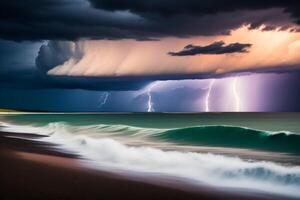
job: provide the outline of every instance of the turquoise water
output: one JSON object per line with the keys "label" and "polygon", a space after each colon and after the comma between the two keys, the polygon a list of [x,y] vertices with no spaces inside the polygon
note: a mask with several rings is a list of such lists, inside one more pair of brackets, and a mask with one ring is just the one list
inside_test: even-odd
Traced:
{"label": "turquoise water", "polygon": [[129,113],[127,114],[37,114],[15,115],[4,115],[5,119],[15,121],[19,123],[27,123],[46,124],[50,122],[57,122],[61,121],[70,123],[74,125],[105,124],[121,124],[140,127],[151,128],[174,128],[194,126],[213,125],[226,125],[246,127],[256,129],[274,131],[281,131],[283,130],[300,133],[300,113],[211,113],[179,114],[157,113],[135,113],[133,114]]}
{"label": "turquoise water", "polygon": [[210,126],[194,127],[175,129],[169,130],[155,136],[160,139],[165,139],[169,141],[175,141],[181,143],[196,145],[221,147],[242,148],[271,151],[291,153],[292,154],[300,154],[300,135],[294,133],[281,131],[277,132],[273,132],[246,128],[241,127],[227,126],[222,126]]}
{"label": "turquoise water", "polygon": [[281,152],[293,154],[300,154],[300,114],[296,113],[229,113],[175,114],[150,114],[146,113],[144,114],[40,114],[10,115],[2,116],[2,118],[13,123],[34,125],[37,126],[45,126],[51,123],[60,122],[76,127],[89,126],[97,126],[99,134],[106,132],[110,129],[120,133],[119,135],[125,136],[136,132],[131,127],[139,128],[149,132],[153,129],[157,129],[147,136],[149,138],[186,145],[193,145],[219,147],[241,148],[257,150]]}

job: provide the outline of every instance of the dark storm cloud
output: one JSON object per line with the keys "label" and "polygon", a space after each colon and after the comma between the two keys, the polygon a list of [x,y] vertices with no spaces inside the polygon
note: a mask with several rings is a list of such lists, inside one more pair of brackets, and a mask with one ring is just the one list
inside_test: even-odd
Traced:
{"label": "dark storm cloud", "polygon": [[285,8],[287,12],[289,12],[296,16],[299,16],[299,0],[266,0],[262,1],[258,0],[247,1],[235,0],[201,0],[203,1],[195,0],[176,1],[172,0],[151,0],[147,1],[133,0],[88,0],[95,6],[99,8],[113,11],[118,10],[129,10],[133,12],[142,13],[155,13],[166,16],[182,14],[194,14],[199,15],[210,14],[214,14],[219,12],[234,11],[244,9],[242,10],[257,9],[263,9],[276,7]]}
{"label": "dark storm cloud", "polygon": [[[266,30],[273,29],[277,27],[281,27],[285,29],[291,26],[293,21],[299,21],[299,2],[296,0],[277,1],[271,0],[260,1],[216,0],[205,1],[193,0],[177,1],[169,0],[151,0],[147,1],[133,0],[41,0],[32,0],[22,1],[16,0],[2,0],[0,3],[0,38],[17,41],[22,40],[42,40],[46,39],[53,40],[75,40],[80,38],[103,39],[119,39],[130,38],[138,40],[149,40],[167,36],[184,37],[199,35],[204,35],[227,34],[233,29],[245,24],[251,25],[250,28],[256,28],[263,24],[266,24]],[[283,14],[283,11],[288,14]]]}
{"label": "dark storm cloud", "polygon": [[184,49],[178,52],[169,52],[168,54],[172,56],[190,56],[202,54],[220,54],[239,53],[244,53],[248,52],[248,48],[249,48],[253,45],[249,44],[233,43],[226,45],[225,44],[223,41],[217,41],[219,42],[215,42],[206,46],[196,46],[191,44],[184,47]]}
{"label": "dark storm cloud", "polygon": [[13,68],[17,68],[21,69],[33,67],[35,64],[34,59],[36,56],[36,54],[39,49],[41,45],[40,43],[24,42],[17,42],[1,40],[0,38],[0,72],[9,69]]}
{"label": "dark storm cloud", "polygon": [[146,76],[108,77],[82,77],[60,76],[48,76],[36,69],[14,70],[0,72],[0,89],[19,89],[23,90],[56,89],[79,89],[93,91],[135,91],[143,88],[153,81],[162,80],[189,80],[198,79],[221,78],[242,75],[248,75],[254,73],[272,73],[281,74],[293,72],[294,73],[300,75],[300,70],[298,65],[294,66],[283,66],[279,69],[278,67],[274,67],[252,70],[246,69],[242,71],[233,72],[231,73],[217,74],[213,72],[197,74],[181,74]]}
{"label": "dark storm cloud", "polygon": [[0,26],[1,28],[0,37],[9,40],[27,40],[60,39],[75,40],[79,38],[106,39],[134,38],[143,39],[143,33],[140,37],[137,28],[141,22],[141,18],[130,13],[124,12],[111,12],[92,8],[86,0],[38,0],[40,1],[31,0],[24,2],[16,0],[5,0],[0,2]]}
{"label": "dark storm cloud", "polygon": [[[235,0],[201,0],[203,1],[195,0],[176,1],[172,0],[153,0],[149,1],[131,0],[89,0],[94,6],[102,9],[106,9],[111,11],[124,10],[128,10],[134,13],[137,13],[143,16],[148,16],[158,15],[164,17],[169,17],[180,16],[189,15],[196,16],[213,15],[219,13],[240,11],[241,10],[261,10],[273,8],[280,8],[284,9],[284,12],[289,13],[292,18],[293,16],[293,21],[299,24],[300,22],[300,5],[298,0],[266,0],[262,1],[258,0],[247,1]],[[260,21],[252,22],[254,24],[253,28],[255,27],[264,20],[263,16]],[[276,18],[276,14],[272,17]],[[252,21],[247,21],[250,23]]]}
{"label": "dark storm cloud", "polygon": [[82,89],[86,90],[109,91],[125,91],[138,90],[146,85],[152,81],[150,80],[144,80],[141,78],[123,77],[117,78],[80,77],[58,76],[48,76],[39,71],[35,69],[27,69],[25,70],[12,70],[4,72],[0,72],[0,88],[21,89]]}
{"label": "dark storm cloud", "polygon": [[39,50],[38,55],[36,58],[36,66],[43,71],[46,72],[55,67],[62,64],[72,58],[74,60],[79,60],[81,59],[83,55],[83,51],[81,49],[79,44],[75,42],[67,41],[49,41],[48,43],[41,46]]}

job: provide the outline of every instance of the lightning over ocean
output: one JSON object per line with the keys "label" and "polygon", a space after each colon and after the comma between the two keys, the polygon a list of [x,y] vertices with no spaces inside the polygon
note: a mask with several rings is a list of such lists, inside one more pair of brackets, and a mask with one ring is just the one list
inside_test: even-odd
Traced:
{"label": "lightning over ocean", "polygon": [[155,111],[154,106],[154,104],[152,94],[152,90],[156,88],[155,87],[158,83],[159,82],[154,82],[150,84],[147,89],[148,102],[147,103],[147,112],[153,112]]}
{"label": "lightning over ocean", "polygon": [[300,200],[300,0],[292,0],[118,0],[1,0],[0,8],[0,200],[83,200],[87,199],[146,200],[219,200],[227,199],[248,200]]}

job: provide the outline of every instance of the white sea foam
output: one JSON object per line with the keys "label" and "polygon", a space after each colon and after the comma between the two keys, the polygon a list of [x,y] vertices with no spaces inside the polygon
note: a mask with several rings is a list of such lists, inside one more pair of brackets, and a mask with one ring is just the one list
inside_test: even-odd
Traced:
{"label": "white sea foam", "polygon": [[31,126],[27,125],[18,125],[6,122],[0,122],[0,130],[4,132],[17,133],[24,133],[42,135],[49,135],[51,132],[51,130],[50,130],[46,127]]}
{"label": "white sea foam", "polygon": [[[249,189],[254,190],[297,197],[300,197],[300,167],[296,166],[283,166],[270,162],[252,162],[243,160],[239,158],[207,153],[186,152],[176,151],[166,151],[154,147],[144,146],[129,146],[122,143],[122,140],[114,140],[113,134],[128,133],[126,127],[120,126],[98,125],[94,126],[74,127],[61,123],[52,123],[45,127],[15,126],[6,125],[3,130],[15,132],[32,132],[51,136],[41,139],[59,144],[68,150],[76,151],[85,158],[92,160],[96,167],[100,167],[109,170],[110,168],[147,173],[159,173],[189,180],[195,184],[204,183],[215,186]],[[134,134],[151,134],[157,129],[128,128]],[[100,136],[94,133],[99,133],[100,129],[103,134]]]}
{"label": "white sea foam", "polygon": [[57,131],[48,139],[53,142],[59,143],[63,145],[68,149],[80,152],[83,157],[93,160],[101,166],[118,168],[133,171],[156,173],[160,173],[186,178],[196,183],[205,183],[217,186],[239,188],[250,189],[300,197],[300,167],[291,167],[283,166],[270,162],[251,162],[245,161],[239,158],[229,157],[220,155],[201,153],[173,151],[164,151],[156,148],[143,146],[136,147],[125,145],[118,141],[111,138],[104,137],[94,138],[85,134],[73,134],[65,130],[63,131]]}

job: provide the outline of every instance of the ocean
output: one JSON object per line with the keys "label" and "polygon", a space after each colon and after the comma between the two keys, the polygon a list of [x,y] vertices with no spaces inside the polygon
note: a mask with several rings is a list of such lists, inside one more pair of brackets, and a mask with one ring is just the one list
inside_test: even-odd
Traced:
{"label": "ocean", "polygon": [[85,164],[97,169],[115,172],[119,172],[163,179],[163,177],[173,177],[177,180],[194,185],[201,184],[222,188],[237,189],[269,193],[300,198],[300,113],[199,113],[191,114],[147,113],[118,113],[113,114],[0,114],[0,131],[5,132],[12,132],[44,135],[39,140],[57,144],[60,151],[73,152],[79,155]]}

